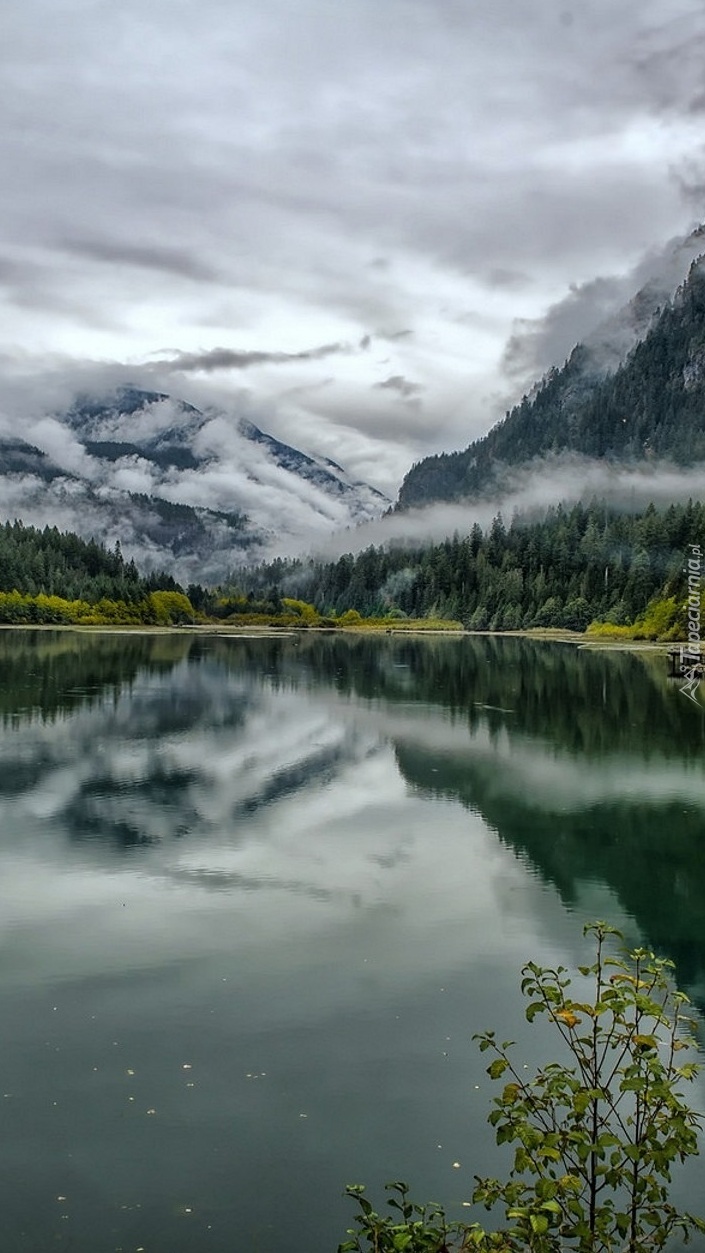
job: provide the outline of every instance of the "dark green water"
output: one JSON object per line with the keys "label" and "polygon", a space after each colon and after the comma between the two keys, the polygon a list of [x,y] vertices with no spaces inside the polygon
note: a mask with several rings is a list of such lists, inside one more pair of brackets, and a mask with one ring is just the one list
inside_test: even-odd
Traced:
{"label": "dark green water", "polygon": [[[547,1058],[545,1027],[524,1024],[517,977],[523,961],[583,961],[582,924],[602,916],[676,960],[680,982],[705,1010],[705,720],[665,677],[665,660],[520,640],[302,638],[273,640],[20,633],[0,632],[0,1189],[2,1250],[74,1253],[333,1253],[346,1228],[345,1182],[409,1178],[420,1199],[438,1198],[461,1217],[474,1175],[500,1165],[484,1122],[493,1088],[470,1036],[488,1026],[513,1039],[527,1065]],[[705,1211],[705,1165],[694,1164],[677,1186]]]}

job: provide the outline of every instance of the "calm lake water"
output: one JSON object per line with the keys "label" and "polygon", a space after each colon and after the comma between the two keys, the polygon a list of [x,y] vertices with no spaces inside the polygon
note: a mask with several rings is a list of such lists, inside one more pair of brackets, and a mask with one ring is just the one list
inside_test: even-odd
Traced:
{"label": "calm lake water", "polygon": [[[375,1197],[389,1178],[409,1178],[419,1199],[440,1199],[459,1217],[476,1173],[500,1168],[485,1121],[493,1089],[471,1035],[488,1026],[517,1041],[520,1061],[548,1060],[545,1025],[526,1026],[517,982],[522,962],[585,961],[582,924],[601,916],[677,960],[679,982],[705,1010],[705,719],[666,679],[664,657],[588,651],[530,640],[315,637],[270,640],[2,631],[0,640],[0,1248],[35,1253],[334,1253],[353,1209],[341,1194],[346,1182],[366,1181]],[[705,1163],[690,1167],[678,1188],[705,1209]],[[702,1083],[692,1101],[705,1105]]]}

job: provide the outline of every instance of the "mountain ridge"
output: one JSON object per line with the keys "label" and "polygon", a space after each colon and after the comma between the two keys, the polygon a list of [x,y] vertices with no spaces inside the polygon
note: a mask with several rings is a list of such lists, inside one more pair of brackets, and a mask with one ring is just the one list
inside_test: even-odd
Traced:
{"label": "mountain ridge", "polygon": [[705,258],[700,255],[671,300],[648,317],[645,331],[615,370],[596,370],[594,352],[589,344],[577,344],[562,367],[550,369],[531,393],[524,396],[488,433],[457,452],[436,454],[415,464],[404,478],[395,507],[398,511],[439,502],[483,499],[501,492],[508,473],[554,453],[571,452],[616,463],[634,459],[667,459],[680,466],[705,460],[705,433],[699,420],[705,409]]}
{"label": "mountain ridge", "polygon": [[79,394],[67,409],[46,415],[47,419],[30,426],[25,440],[13,433],[0,436],[0,515],[40,526],[53,524],[112,546],[116,541],[147,570],[171,565],[180,581],[222,580],[236,563],[262,557],[282,540],[290,546],[379,516],[391,502],[376,489],[351,477],[337,463],[305,453],[264,432],[247,418],[214,410],[202,410],[172,395],[127,384],[101,395]]}

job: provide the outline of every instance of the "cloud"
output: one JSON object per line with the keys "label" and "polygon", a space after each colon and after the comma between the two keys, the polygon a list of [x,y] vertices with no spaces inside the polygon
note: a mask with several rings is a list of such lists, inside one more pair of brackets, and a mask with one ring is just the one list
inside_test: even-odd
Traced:
{"label": "cloud", "polygon": [[683,12],[666,17],[651,24],[629,58],[637,74],[648,84],[648,91],[663,112],[667,113],[682,108],[694,115],[700,114],[705,107],[702,85],[702,65],[705,54],[705,34],[702,28],[701,14],[685,5]]}
{"label": "cloud", "polygon": [[394,375],[381,382],[374,384],[375,390],[391,390],[396,392],[405,399],[418,396],[424,389],[421,385],[410,381],[399,375]]}
{"label": "cloud", "polygon": [[156,271],[200,282],[211,282],[216,278],[217,270],[183,250],[156,244],[139,244],[107,240],[87,240],[66,240],[63,248],[71,255],[96,261],[107,266],[127,265]]}
{"label": "cloud", "polygon": [[209,372],[223,370],[242,370],[263,365],[277,365],[295,362],[317,361],[331,356],[349,354],[354,350],[348,345],[339,343],[333,343],[310,349],[294,352],[252,350],[248,351],[240,351],[219,347],[200,353],[179,352],[174,357],[155,362],[157,368],[183,373],[194,372]]}
{"label": "cloud", "polygon": [[48,416],[31,423],[26,432],[27,438],[30,443],[45,452],[54,463],[70,474],[78,475],[91,481],[99,474],[97,463],[89,456],[80,441],[60,421]]}
{"label": "cloud", "polygon": [[[71,365],[76,379],[94,362],[128,362],[209,390],[221,404],[234,375],[245,372],[265,428],[329,452],[344,427],[347,466],[355,474],[374,466],[375,421],[383,437],[383,486],[391,491],[419,455],[468,444],[498,416],[493,396],[520,391],[630,295],[624,280],[658,241],[673,237],[703,215],[702,64],[705,12],[685,0],[588,0],[576,7],[456,0],[361,0],[331,9],[325,0],[242,2],[235,24],[222,0],[206,0],[198,7],[132,0],[113,6],[30,0],[7,11],[0,57],[5,105],[0,161],[7,170],[1,207],[0,342],[32,357],[38,399],[58,357]],[[277,401],[284,389],[316,383],[315,367],[325,355],[336,368],[330,404]],[[385,377],[411,380],[424,389],[425,406],[400,405],[398,388],[381,388],[373,347],[383,341],[390,357]]]}
{"label": "cloud", "polygon": [[375,338],[390,342],[393,342],[405,339],[413,335],[413,330],[409,328],[388,332],[377,331],[375,334]]}
{"label": "cloud", "polygon": [[507,524],[515,514],[531,520],[543,517],[550,506],[600,499],[615,507],[638,511],[652,502],[659,506],[701,498],[705,492],[705,463],[685,470],[675,465],[649,462],[611,463],[569,454],[562,454],[537,460],[521,468],[507,472],[503,487],[493,497],[479,500],[437,504],[398,513],[389,513],[344,535],[334,535],[315,549],[314,555],[332,558],[347,552],[361,552],[369,546],[403,542],[421,545],[441,541],[455,533],[468,534],[475,522],[486,529],[500,511]]}
{"label": "cloud", "polygon": [[573,286],[568,294],[549,308],[540,319],[517,321],[503,353],[502,367],[506,375],[516,383],[528,384],[538,378],[553,364],[561,365],[577,342],[584,342],[590,347],[596,364],[614,369],[638,337],[644,334],[656,310],[664,304],[687,273],[691,263],[705,252],[705,230],[698,228],[685,237],[673,238],[662,249],[650,251],[625,273],[595,277],[584,283]]}
{"label": "cloud", "polygon": [[530,281],[529,275],[522,271],[502,266],[494,266],[487,271],[487,280],[491,286],[500,288],[505,287],[511,289],[519,289],[527,285]]}

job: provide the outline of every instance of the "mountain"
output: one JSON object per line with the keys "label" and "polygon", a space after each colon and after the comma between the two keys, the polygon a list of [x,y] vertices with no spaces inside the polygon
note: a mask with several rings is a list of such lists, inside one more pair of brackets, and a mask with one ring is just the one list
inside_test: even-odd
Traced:
{"label": "mountain", "polygon": [[[705,225],[701,225],[686,236],[675,239],[656,257],[647,256],[632,277],[638,285],[636,293],[618,307],[616,311],[601,319],[583,340],[589,362],[588,370],[596,377],[603,377],[615,371],[626,359],[629,353],[647,334],[665,306],[670,302],[693,263],[700,259],[705,248]],[[620,286],[630,281],[626,278],[620,281]]]}
{"label": "mountain", "polygon": [[253,422],[214,410],[205,411],[164,393],[127,385],[105,396],[79,396],[68,410],[44,416],[27,428],[28,439],[0,435],[0,515],[38,526],[55,525],[113,546],[118,539],[126,555],[146,569],[167,568],[181,581],[218,581],[236,564],[260,558],[282,543],[300,544],[380,516],[391,502],[374,488],[350,478],[337,463],[302,452],[259,429]]}
{"label": "mountain", "polygon": [[[273,466],[317,487],[324,495],[317,507],[323,514],[330,510],[329,497],[335,501],[344,500],[350,521],[363,521],[377,516],[389,502],[383,494],[368,485],[350,479],[342,467],[329,459],[316,458],[286,444],[261,430],[249,420],[242,418],[231,421],[223,414],[212,411],[203,412],[192,405],[164,394],[131,387],[122,387],[109,399],[80,398],[63,418],[92,457],[114,462],[138,456],[159,471],[203,469],[217,460],[216,445],[223,433],[222,424],[230,425],[230,436],[239,436],[244,442],[240,451],[250,480],[256,483],[267,477]],[[254,445],[266,455],[260,459],[260,473],[247,445]],[[208,438],[214,423],[218,423],[217,439]]]}
{"label": "mountain", "polygon": [[612,338],[612,357],[604,351],[606,332],[595,335],[589,342],[576,347],[562,368],[550,371],[531,395],[526,396],[488,434],[461,451],[426,458],[411,468],[400,489],[397,508],[401,510],[434,502],[484,498],[502,493],[516,468],[540,464],[542,458],[570,453],[617,463],[664,460],[688,467],[705,458],[705,258],[692,263],[687,279],[664,306],[654,306],[655,292],[643,291],[631,304],[631,317],[621,318],[626,343],[637,340],[620,364],[612,368],[619,351],[619,339]]}

